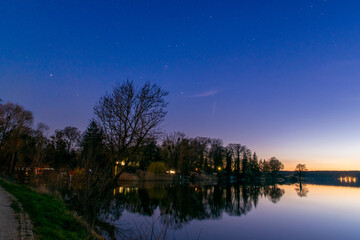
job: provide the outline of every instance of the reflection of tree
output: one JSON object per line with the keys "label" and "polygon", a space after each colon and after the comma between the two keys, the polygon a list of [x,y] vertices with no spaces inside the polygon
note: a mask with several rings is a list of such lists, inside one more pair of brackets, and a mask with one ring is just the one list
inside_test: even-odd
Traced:
{"label": "reflection of tree", "polygon": [[210,214],[205,207],[207,206],[203,201],[205,200],[202,189],[197,189],[186,187],[177,186],[175,187],[170,187],[165,190],[167,190],[164,198],[160,202],[159,206],[162,217],[162,222],[169,224],[170,227],[177,228],[181,228],[183,224],[188,222],[193,219],[200,219],[198,220],[208,219]]}
{"label": "reflection of tree", "polygon": [[255,196],[251,195],[255,192],[253,190],[254,186],[241,185],[237,185],[232,188],[231,195],[232,202],[231,200],[231,206],[227,206],[226,211],[229,215],[235,216],[239,216],[247,214],[252,208],[254,204],[256,208],[253,198]]}
{"label": "reflection of tree", "polygon": [[264,188],[264,193],[268,198],[271,202],[275,203],[279,202],[281,198],[285,192],[283,189],[281,189],[275,185],[271,186],[269,186]]}
{"label": "reflection of tree", "polygon": [[296,186],[295,190],[297,193],[299,197],[307,197],[307,195],[309,191],[305,184],[302,184],[302,182],[299,183],[294,185]]}
{"label": "reflection of tree", "polygon": [[112,209],[112,215],[115,219],[121,216],[123,209],[133,213],[138,213],[142,215],[149,216],[154,215],[154,210],[158,207],[160,211],[160,220],[162,224],[174,229],[182,228],[187,223],[193,220],[219,219],[224,212],[233,216],[241,216],[246,214],[256,207],[259,201],[259,197],[266,197],[274,203],[277,203],[283,195],[285,191],[276,185],[268,186],[240,185],[229,185],[223,186],[217,185],[215,186],[202,186],[198,187],[188,186],[173,186],[154,188],[127,188],[122,193],[118,193],[109,210]]}

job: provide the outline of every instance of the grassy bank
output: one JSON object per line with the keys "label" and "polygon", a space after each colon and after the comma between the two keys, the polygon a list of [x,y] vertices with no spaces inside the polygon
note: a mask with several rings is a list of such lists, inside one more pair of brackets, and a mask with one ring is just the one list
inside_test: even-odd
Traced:
{"label": "grassy bank", "polygon": [[69,212],[61,199],[55,196],[48,194],[42,194],[33,190],[28,187],[7,182],[0,178],[0,185],[7,191],[16,197],[22,205],[24,210],[27,212],[31,220],[33,227],[33,231],[35,235],[36,239],[47,239],[51,240],[60,239],[92,239],[91,235],[85,227],[71,214]]}

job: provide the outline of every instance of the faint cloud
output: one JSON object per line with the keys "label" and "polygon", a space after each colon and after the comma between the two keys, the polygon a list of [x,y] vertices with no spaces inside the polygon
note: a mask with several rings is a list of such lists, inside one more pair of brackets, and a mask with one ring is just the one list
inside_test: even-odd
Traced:
{"label": "faint cloud", "polygon": [[206,97],[210,96],[215,95],[220,92],[218,91],[220,90],[209,90],[211,91],[202,92],[191,96],[189,97],[197,98]]}

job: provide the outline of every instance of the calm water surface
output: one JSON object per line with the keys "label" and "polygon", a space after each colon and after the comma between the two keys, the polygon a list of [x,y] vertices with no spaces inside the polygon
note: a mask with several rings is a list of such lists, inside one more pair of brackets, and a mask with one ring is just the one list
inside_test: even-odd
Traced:
{"label": "calm water surface", "polygon": [[146,186],[124,186],[114,190],[114,198],[110,207],[106,220],[115,227],[115,235],[116,239],[122,239],[122,233],[128,231],[143,233],[151,228],[158,232],[167,229],[167,239],[360,239],[360,188],[350,186],[336,186],[305,184],[258,186],[199,186],[193,185],[179,186],[160,184]]}

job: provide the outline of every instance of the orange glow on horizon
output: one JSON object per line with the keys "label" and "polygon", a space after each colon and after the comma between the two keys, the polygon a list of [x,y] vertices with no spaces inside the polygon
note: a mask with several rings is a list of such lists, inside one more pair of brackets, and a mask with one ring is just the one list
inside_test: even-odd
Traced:
{"label": "orange glow on horizon", "polygon": [[297,164],[302,163],[300,164],[305,164],[309,172],[310,171],[360,171],[360,161],[358,162],[350,161],[346,161],[338,160],[340,161],[334,163],[334,161],[328,162],[312,161],[306,160],[308,161],[287,161],[283,160],[283,161],[279,158],[280,161],[283,162],[284,166],[284,171],[294,171],[296,167]]}

